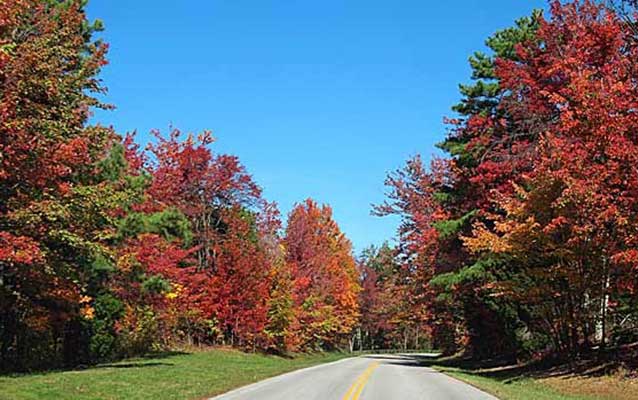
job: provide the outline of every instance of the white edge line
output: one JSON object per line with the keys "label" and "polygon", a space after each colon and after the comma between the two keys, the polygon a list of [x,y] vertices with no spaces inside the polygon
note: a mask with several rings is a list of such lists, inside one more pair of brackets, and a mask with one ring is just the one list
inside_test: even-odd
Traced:
{"label": "white edge line", "polygon": [[234,396],[250,392],[264,386],[284,379],[290,376],[306,372],[312,370],[331,366],[358,358],[358,356],[353,356],[329,363],[325,363],[301,369],[299,369],[269,378],[250,384],[232,390],[208,399],[209,400],[222,400],[226,399],[230,400]]}

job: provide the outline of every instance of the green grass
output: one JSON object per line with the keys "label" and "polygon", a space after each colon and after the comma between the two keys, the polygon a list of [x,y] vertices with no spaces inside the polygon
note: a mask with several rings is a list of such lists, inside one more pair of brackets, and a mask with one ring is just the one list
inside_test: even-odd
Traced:
{"label": "green grass", "polygon": [[297,369],[345,358],[344,354],[328,354],[300,355],[292,359],[256,354],[247,354],[236,351],[224,350],[213,350],[188,354],[178,354],[159,357],[129,360],[111,364],[106,364],[84,370],[42,373],[11,376],[0,376],[0,400],[53,399],[93,400],[120,399],[200,399],[212,396],[249,383]]}
{"label": "green grass", "polygon": [[432,366],[436,369],[458,379],[468,383],[503,400],[591,400],[600,399],[600,397],[579,395],[570,395],[562,394],[550,387],[530,377],[521,377],[514,379],[505,379],[483,374],[477,371],[466,370],[457,368],[438,366]]}

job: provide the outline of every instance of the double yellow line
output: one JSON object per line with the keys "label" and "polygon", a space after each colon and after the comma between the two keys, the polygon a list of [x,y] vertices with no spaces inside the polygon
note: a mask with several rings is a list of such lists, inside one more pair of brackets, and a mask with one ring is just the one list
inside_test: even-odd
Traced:
{"label": "double yellow line", "polygon": [[370,364],[366,370],[362,373],[350,387],[346,393],[341,400],[358,400],[365,386],[375,369],[379,366],[379,362],[375,362]]}

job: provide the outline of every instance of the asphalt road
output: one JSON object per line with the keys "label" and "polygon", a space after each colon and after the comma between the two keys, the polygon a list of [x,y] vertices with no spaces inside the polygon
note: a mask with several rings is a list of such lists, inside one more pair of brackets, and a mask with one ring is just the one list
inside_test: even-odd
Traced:
{"label": "asphalt road", "polygon": [[419,355],[373,355],[361,357],[352,358],[297,371],[262,381],[230,392],[211,399],[218,400],[393,400],[415,400],[419,399],[444,400],[495,400],[496,398],[473,387],[427,367],[421,367],[417,360]]}

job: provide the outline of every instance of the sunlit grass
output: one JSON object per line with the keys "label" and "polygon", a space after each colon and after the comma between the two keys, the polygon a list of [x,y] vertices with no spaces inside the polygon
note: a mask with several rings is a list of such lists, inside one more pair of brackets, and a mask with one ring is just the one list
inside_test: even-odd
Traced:
{"label": "sunlit grass", "polygon": [[73,399],[84,400],[127,399],[200,399],[215,395],[246,384],[293,370],[343,358],[344,354],[327,354],[299,355],[293,358],[286,358],[256,354],[248,354],[230,350],[214,350],[187,354],[174,354],[150,358],[137,359],[102,365],[84,370],[42,373],[0,377],[0,400]]}

